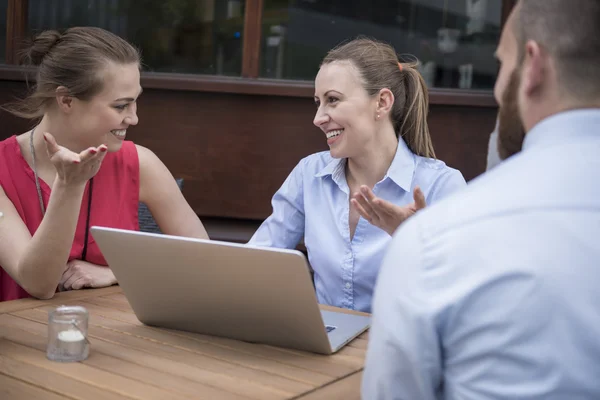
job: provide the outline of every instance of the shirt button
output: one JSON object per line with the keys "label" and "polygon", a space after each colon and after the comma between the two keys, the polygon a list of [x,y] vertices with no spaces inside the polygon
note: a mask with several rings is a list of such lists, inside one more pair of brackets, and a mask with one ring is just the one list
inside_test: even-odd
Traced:
{"label": "shirt button", "polygon": [[349,283],[345,283],[347,284],[345,285],[347,289],[350,289],[351,287],[351,283],[347,282]]}

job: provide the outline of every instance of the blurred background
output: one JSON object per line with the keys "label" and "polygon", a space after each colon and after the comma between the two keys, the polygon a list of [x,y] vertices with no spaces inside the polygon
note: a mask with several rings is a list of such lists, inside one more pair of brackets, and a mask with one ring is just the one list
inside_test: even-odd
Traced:
{"label": "blurred background", "polygon": [[[140,124],[128,131],[128,138],[155,151],[176,177],[185,179],[184,195],[206,223],[212,237],[243,242],[270,212],[270,198],[299,160],[313,152],[328,149],[322,134],[314,125],[313,82],[321,60],[328,50],[342,42],[363,35],[386,41],[395,47],[402,60],[419,60],[419,69],[430,89],[430,128],[438,157],[471,179],[484,172],[488,138],[495,122],[497,107],[492,94],[498,66],[493,56],[503,24],[515,0],[42,0],[0,0],[0,105],[23,95],[27,92],[26,70],[18,64],[17,54],[23,38],[46,29],[63,29],[73,26],[98,26],[120,35],[138,47],[143,57],[142,84],[145,92],[139,101]],[[32,124],[1,111],[2,138],[24,131]]]}

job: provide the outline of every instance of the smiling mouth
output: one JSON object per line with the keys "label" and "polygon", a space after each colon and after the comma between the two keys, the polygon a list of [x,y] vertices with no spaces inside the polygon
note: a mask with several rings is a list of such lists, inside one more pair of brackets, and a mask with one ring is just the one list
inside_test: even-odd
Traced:
{"label": "smiling mouth", "polygon": [[112,130],[111,133],[119,139],[123,140],[126,136],[126,130],[124,129],[122,130]]}
{"label": "smiling mouth", "polygon": [[345,129],[338,129],[340,130],[335,130],[327,132],[326,135],[326,136],[328,140],[336,137],[340,135],[341,135],[344,130]]}

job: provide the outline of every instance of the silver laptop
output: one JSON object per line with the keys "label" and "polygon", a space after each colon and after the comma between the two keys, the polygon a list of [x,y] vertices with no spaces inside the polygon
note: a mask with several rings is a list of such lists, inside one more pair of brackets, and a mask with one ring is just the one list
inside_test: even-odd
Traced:
{"label": "silver laptop", "polygon": [[91,231],[138,319],[144,324],[302,350],[329,355],[338,350],[369,327],[371,317],[319,309],[306,258],[300,251],[257,247],[216,241],[186,238],[93,226]]}

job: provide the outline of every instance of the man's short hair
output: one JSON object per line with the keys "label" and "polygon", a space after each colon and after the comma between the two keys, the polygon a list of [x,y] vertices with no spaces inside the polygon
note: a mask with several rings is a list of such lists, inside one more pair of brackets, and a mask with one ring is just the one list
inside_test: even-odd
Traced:
{"label": "man's short hair", "polygon": [[525,44],[529,40],[533,40],[539,43],[555,60],[560,84],[563,90],[571,96],[575,96],[583,100],[598,100],[600,96],[600,0],[519,0],[514,26],[516,36],[519,49],[519,61],[523,61]]}

